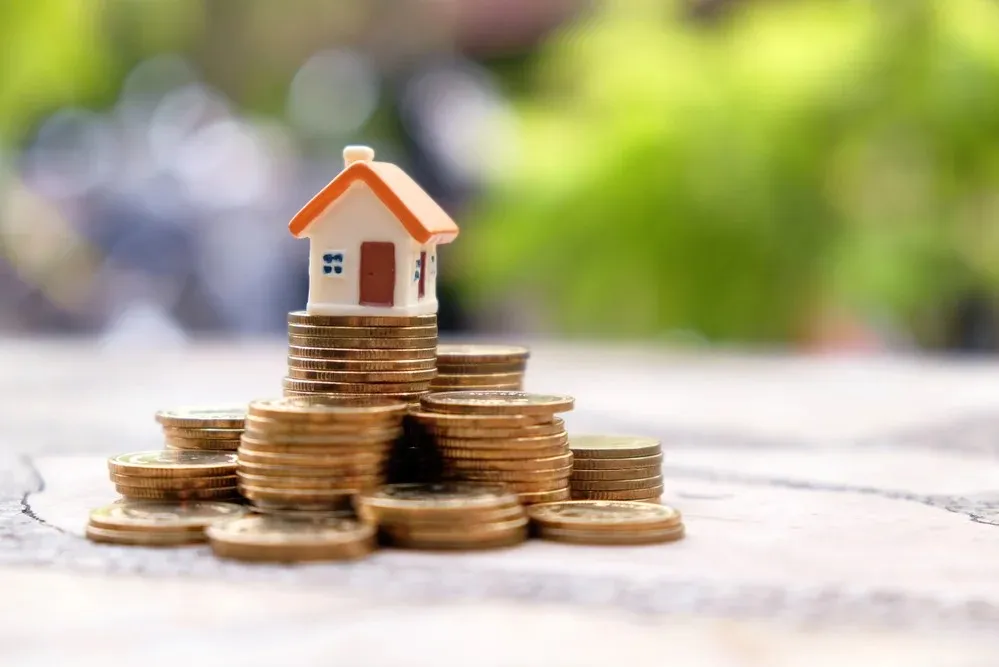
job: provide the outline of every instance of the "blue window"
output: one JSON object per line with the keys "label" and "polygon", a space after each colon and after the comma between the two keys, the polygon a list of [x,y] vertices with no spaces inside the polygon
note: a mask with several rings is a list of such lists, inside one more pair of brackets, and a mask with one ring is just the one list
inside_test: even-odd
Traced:
{"label": "blue window", "polygon": [[337,276],[342,275],[343,271],[344,255],[343,251],[332,251],[324,254],[322,258],[323,262],[322,270],[324,275],[331,276]]}

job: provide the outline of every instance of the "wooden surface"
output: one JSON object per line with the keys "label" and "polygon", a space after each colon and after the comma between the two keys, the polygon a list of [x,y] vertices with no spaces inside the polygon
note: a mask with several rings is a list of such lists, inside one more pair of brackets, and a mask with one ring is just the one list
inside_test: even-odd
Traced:
{"label": "wooden surface", "polygon": [[576,547],[537,542],[515,549],[467,556],[382,551],[364,562],[296,567],[248,566],[218,561],[203,547],[163,550],[92,545],[81,537],[88,508],[115,499],[103,463],[109,453],[161,447],[153,411],[182,404],[244,401],[279,394],[285,352],[279,342],[146,348],[107,343],[10,341],[0,344],[0,601],[0,664],[166,664],[194,660],[250,665],[573,665],[642,664],[747,665],[992,665],[999,652],[999,365],[990,361],[899,358],[812,358],[680,355],[645,349],[535,344],[528,375],[529,389],[571,393],[578,408],[566,418],[570,432],[626,432],[661,436],[666,454],[667,501],[684,511],[690,536],[677,544],[635,548]]}

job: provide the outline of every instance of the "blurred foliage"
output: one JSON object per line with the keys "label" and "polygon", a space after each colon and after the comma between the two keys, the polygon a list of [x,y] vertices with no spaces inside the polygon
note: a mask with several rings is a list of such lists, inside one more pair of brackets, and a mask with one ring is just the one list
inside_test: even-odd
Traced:
{"label": "blurred foliage", "polygon": [[832,1],[743,3],[720,23],[690,23],[671,2],[610,2],[553,37],[542,52],[532,94],[518,106],[519,157],[504,168],[493,190],[465,230],[460,245],[465,283],[476,300],[523,289],[538,291],[565,331],[632,335],[687,329],[713,340],[784,341],[799,338],[826,308],[879,313],[931,340],[933,332],[921,325],[925,311],[975,288],[994,292],[999,280],[999,8],[992,0],[917,0],[882,3]]}

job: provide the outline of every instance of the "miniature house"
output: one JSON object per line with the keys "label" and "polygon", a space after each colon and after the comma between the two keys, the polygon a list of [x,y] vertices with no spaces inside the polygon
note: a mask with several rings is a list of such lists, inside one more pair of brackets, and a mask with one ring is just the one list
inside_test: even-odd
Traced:
{"label": "miniature house", "polygon": [[325,315],[373,315],[406,316],[436,313],[437,245],[451,242],[459,232],[455,223],[426,192],[402,170],[393,164],[373,161],[374,151],[368,147],[355,146],[344,149],[345,167],[332,181],[298,212],[288,225],[296,238],[307,237],[310,241],[308,313]]}

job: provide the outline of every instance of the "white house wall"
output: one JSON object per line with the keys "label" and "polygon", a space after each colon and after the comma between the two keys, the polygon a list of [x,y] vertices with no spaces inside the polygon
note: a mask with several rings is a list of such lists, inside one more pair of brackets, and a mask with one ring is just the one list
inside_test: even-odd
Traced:
{"label": "white house wall", "polygon": [[[421,248],[391,212],[364,183],[354,184],[310,225],[304,235],[310,239],[310,284],[307,311],[314,314],[338,315],[380,314],[402,316],[437,313],[437,306],[434,270],[437,263],[428,259],[437,253],[434,246],[424,246],[431,269],[426,278],[425,299],[418,300],[418,283],[414,279],[416,261]],[[361,243],[369,241],[394,243],[396,270],[393,307],[359,306],[360,253]],[[344,254],[342,274],[323,274],[323,255],[330,252]]]}

